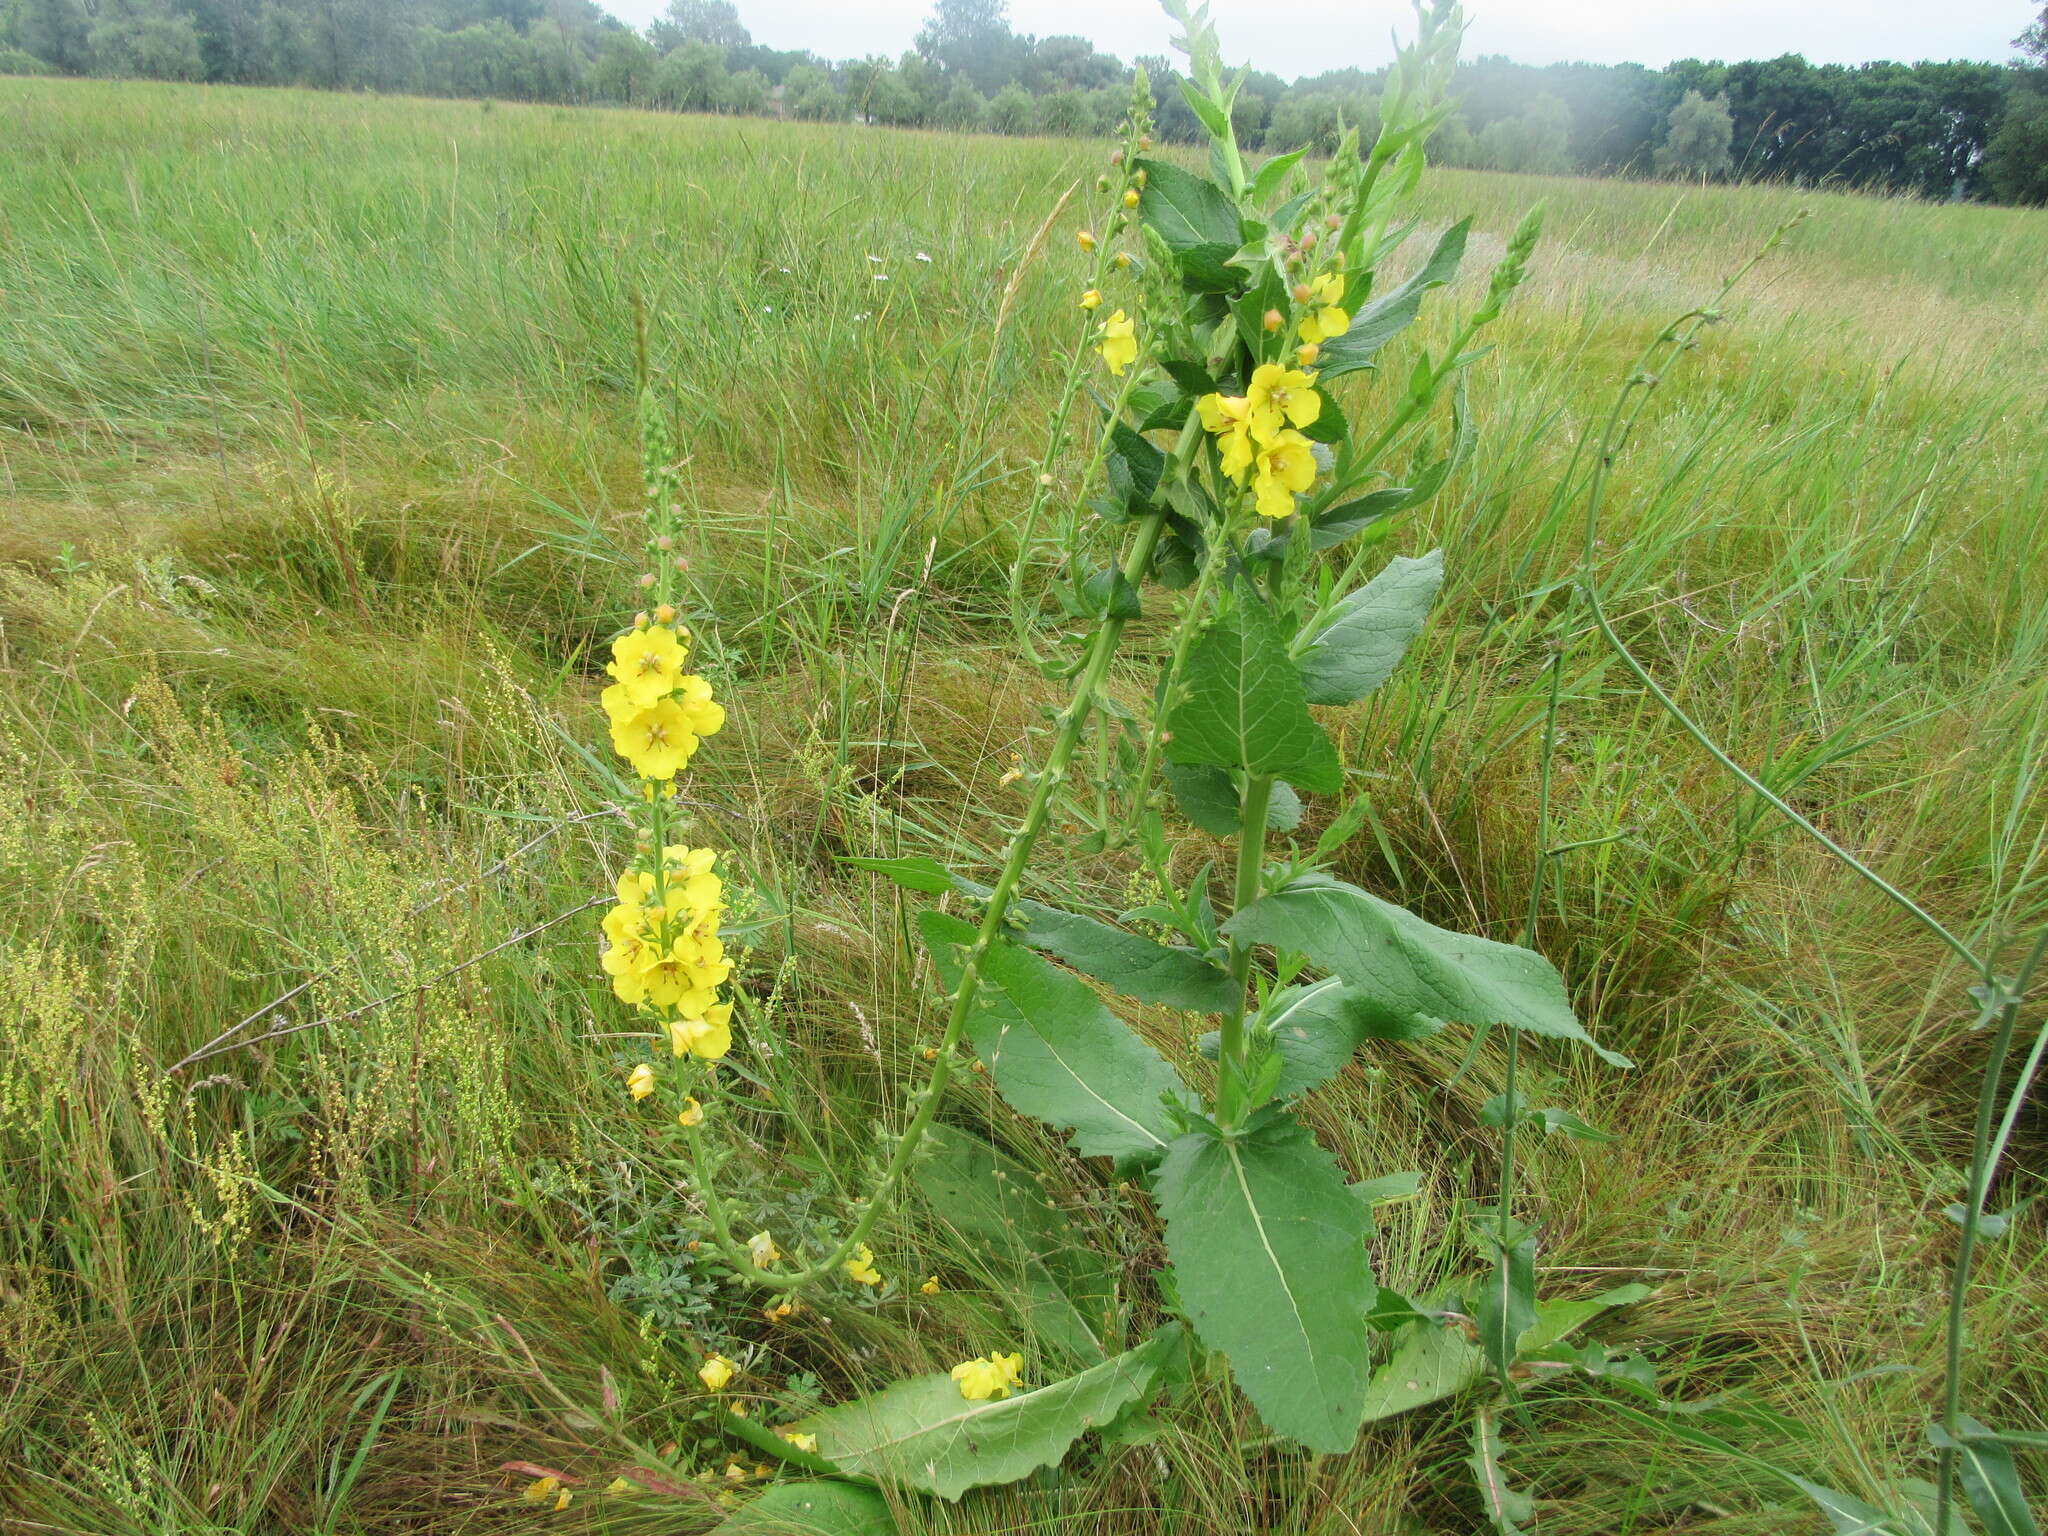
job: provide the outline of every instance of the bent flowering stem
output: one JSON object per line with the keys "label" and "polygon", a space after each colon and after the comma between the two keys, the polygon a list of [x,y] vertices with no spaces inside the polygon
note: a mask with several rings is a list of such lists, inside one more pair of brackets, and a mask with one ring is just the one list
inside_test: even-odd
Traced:
{"label": "bent flowering stem", "polygon": [[[689,1151],[718,1245],[728,1261],[748,1280],[774,1290],[791,1291],[828,1276],[863,1244],[908,1170],[919,1141],[934,1119],[951,1076],[953,1060],[982,984],[982,958],[1000,934],[1051,807],[1092,712],[1127,620],[1109,613],[1097,627],[1067,706],[1060,713],[1057,729],[1023,820],[1014,832],[950,1003],[947,1020],[929,1075],[882,1174],[849,1232],[827,1256],[792,1272],[763,1269],[737,1240],[711,1178],[700,1124],[685,1128]],[[1165,515],[1161,506],[1139,519],[1119,570],[1134,587],[1149,568]]]}

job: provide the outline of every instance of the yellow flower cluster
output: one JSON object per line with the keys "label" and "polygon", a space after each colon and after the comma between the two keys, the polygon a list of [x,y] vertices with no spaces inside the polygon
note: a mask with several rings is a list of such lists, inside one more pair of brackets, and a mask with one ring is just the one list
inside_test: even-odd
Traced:
{"label": "yellow flower cluster", "polygon": [[1254,369],[1245,396],[1204,395],[1196,403],[1204,428],[1218,438],[1222,472],[1241,485],[1252,474],[1258,514],[1270,518],[1283,518],[1294,512],[1294,497],[1312,486],[1317,470],[1311,442],[1298,428],[1312,425],[1321,414],[1322,400],[1314,387],[1315,375],[1270,362]]}
{"label": "yellow flower cluster", "polygon": [[[620,1000],[664,1020],[674,1054],[714,1062],[730,1050],[730,1004],[717,1002],[717,991],[733,970],[718,933],[724,910],[722,882],[713,871],[714,851],[671,844],[663,850],[660,879],[652,870],[631,869],[617,881],[618,903],[607,914],[602,925],[608,944],[601,961]],[[653,1090],[652,1071],[628,1084],[638,1098]]]}
{"label": "yellow flower cluster", "polygon": [[707,679],[683,672],[687,659],[686,632],[658,620],[631,629],[615,640],[606,672],[615,680],[600,696],[610,720],[613,747],[644,781],[672,781],[693,755],[701,739],[722,729],[725,711],[715,702]]}
{"label": "yellow flower cluster", "polygon": [[976,1401],[1007,1397],[1013,1389],[1021,1388],[1022,1355],[1017,1353],[1007,1355],[995,1354],[970,1360],[953,1367],[950,1373],[964,1399]]}

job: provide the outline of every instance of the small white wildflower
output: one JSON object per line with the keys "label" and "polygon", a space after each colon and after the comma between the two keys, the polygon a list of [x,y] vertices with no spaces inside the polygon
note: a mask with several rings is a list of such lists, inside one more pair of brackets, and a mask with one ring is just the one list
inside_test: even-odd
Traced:
{"label": "small white wildflower", "polygon": [[873,254],[868,254],[866,259],[872,263],[879,264],[883,262],[884,258]]}
{"label": "small white wildflower", "polygon": [[876,273],[871,275],[874,282],[885,282],[890,280],[888,274],[884,273]]}
{"label": "small white wildflower", "polygon": [[915,259],[920,262],[929,263],[932,261],[932,256],[921,250],[915,253]]}

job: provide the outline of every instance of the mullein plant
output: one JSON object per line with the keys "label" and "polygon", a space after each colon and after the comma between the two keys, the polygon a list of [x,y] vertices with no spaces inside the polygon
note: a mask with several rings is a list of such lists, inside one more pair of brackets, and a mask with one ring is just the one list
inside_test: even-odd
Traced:
{"label": "mullein plant", "polygon": [[[1373,144],[1352,132],[1316,172],[1298,151],[1248,167],[1231,130],[1238,79],[1226,78],[1206,9],[1168,0],[1190,68],[1177,85],[1210,136],[1207,176],[1151,154],[1152,99],[1142,71],[1090,225],[1075,237],[1091,268],[1078,297],[1083,329],[1020,531],[1018,570],[1053,568],[1068,649],[1039,652],[1043,620],[1013,581],[1019,645],[1067,693],[1036,767],[992,885],[922,857],[851,861],[934,900],[918,922],[946,998],[926,1077],[880,1149],[873,1183],[814,1252],[787,1255],[767,1230],[748,1237],[723,1194],[718,1062],[733,1045],[715,856],[671,841],[673,777],[721,720],[676,624],[675,485],[664,421],[647,412],[653,604],[612,647],[612,740],[642,781],[640,847],[605,926],[613,986],[669,1040],[673,1065],[636,1067],[628,1087],[676,1115],[709,1244],[740,1279],[773,1292],[883,1279],[869,1238],[924,1161],[961,1142],[935,1123],[963,1049],[1014,1111],[1046,1121],[1146,1191],[1163,1220],[1170,1266],[1154,1278],[1161,1325],[1133,1344],[1116,1305],[1081,1352],[1095,1363],[1050,1382],[1020,1350],[990,1354],[814,1414],[779,1433],[730,1415],[730,1431],[822,1477],[951,1497],[1055,1463],[1088,1428],[1127,1437],[1161,1394],[1216,1389],[1226,1368],[1271,1431],[1312,1453],[1346,1452],[1366,1423],[1493,1378],[1510,1402],[1522,1383],[1576,1370],[1636,1380],[1641,1366],[1565,1342],[1577,1324],[1636,1292],[1547,1306],[1534,1296],[1534,1237],[1502,1200],[1470,1233],[1492,1270],[1470,1287],[1412,1300],[1378,1286],[1370,1260],[1374,1204],[1412,1175],[1355,1179],[1293,1111],[1372,1042],[1412,1040],[1453,1026],[1526,1032],[1592,1048],[1555,970],[1534,951],[1440,929],[1327,872],[1369,808],[1315,707],[1351,705],[1384,682],[1421,629],[1442,577],[1441,553],[1389,560],[1364,579],[1392,519],[1437,493],[1470,445],[1460,378],[1526,272],[1538,225],[1526,220],[1446,348],[1394,347],[1430,295],[1457,274],[1469,225],[1452,224],[1399,282],[1381,270],[1419,227],[1412,204],[1461,38],[1458,6],[1431,0],[1390,73]],[[1111,924],[1025,895],[1052,828],[1073,829],[1061,857],[1115,850],[1142,861],[1155,898]],[[1163,621],[1149,711],[1128,712],[1104,692],[1125,628],[1139,617]],[[1491,1407],[1476,1421],[1474,1467],[1495,1523],[1510,1524],[1520,1504],[1501,1478]],[[1103,990],[1186,1017],[1180,1050],[1163,1054],[1110,1010]],[[1224,841],[1229,855],[1185,879],[1170,857],[1181,823]],[[1079,473],[1062,487],[1068,408],[1086,391],[1094,419]],[[1366,413],[1333,386],[1372,369],[1383,379]],[[1495,1122],[1562,1123],[1506,1095]],[[1319,836],[1305,836],[1304,795],[1329,798]],[[716,1356],[702,1374],[713,1393],[733,1380],[733,1363]]]}

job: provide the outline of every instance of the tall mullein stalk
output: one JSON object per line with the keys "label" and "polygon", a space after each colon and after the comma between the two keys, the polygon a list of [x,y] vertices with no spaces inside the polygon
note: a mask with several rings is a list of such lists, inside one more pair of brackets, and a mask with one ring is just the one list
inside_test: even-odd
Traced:
{"label": "tall mullein stalk", "polygon": [[[1079,662],[1072,668],[1049,665],[1029,643],[1019,575],[1012,574],[1012,608],[1020,643],[1048,674],[1065,673],[1075,677],[1023,817],[1007,841],[999,874],[984,907],[975,940],[949,999],[946,1024],[930,1056],[931,1071],[908,1103],[909,1114],[878,1176],[858,1201],[858,1213],[837,1243],[820,1257],[794,1268],[771,1267],[754,1244],[740,1242],[716,1180],[725,1155],[710,1143],[703,1114],[686,1115],[681,1122],[693,1179],[717,1251],[744,1279],[768,1289],[787,1293],[825,1279],[860,1254],[912,1166],[920,1141],[939,1113],[969,1017],[982,987],[981,960],[1001,931],[1096,708],[1128,619],[1113,603],[1105,605]],[[1019,573],[1054,484],[1052,468],[1066,440],[1065,420],[1079,393],[1086,363],[1098,350],[1120,382],[1074,491],[1075,507],[1102,474],[1112,436],[1122,422],[1141,369],[1139,343],[1128,339],[1129,357],[1114,352],[1122,311],[1099,325],[1101,347],[1076,349],[1025,517],[1015,571]],[[1186,476],[1201,435],[1191,412],[1181,446],[1144,513],[1134,518],[1118,568],[1124,586],[1134,590],[1151,570],[1174,482]],[[1149,142],[1151,96],[1140,70],[1117,164],[1128,165]],[[1078,240],[1096,258],[1082,307],[1091,313],[1101,306],[1100,288],[1110,271],[1128,266],[1128,258],[1112,255],[1110,243],[1083,229]],[[1120,203],[1108,217],[1106,231],[1112,238],[1127,225],[1138,181],[1127,173]],[[1064,543],[1074,544],[1079,513],[1072,515]],[[1072,572],[1076,598],[1082,595],[1079,569]],[[1097,189],[1112,190],[1106,177]]]}

